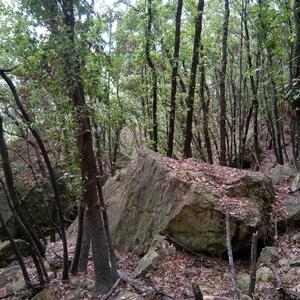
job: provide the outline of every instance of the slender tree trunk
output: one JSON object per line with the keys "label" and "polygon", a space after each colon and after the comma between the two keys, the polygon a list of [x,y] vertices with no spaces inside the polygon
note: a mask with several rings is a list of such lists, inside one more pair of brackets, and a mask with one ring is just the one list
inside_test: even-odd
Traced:
{"label": "slender tree trunk", "polygon": [[7,188],[7,192],[1,180],[8,202],[10,208],[14,214],[18,223],[23,230],[26,237],[30,243],[32,248],[32,257],[34,261],[39,277],[40,283],[44,283],[44,277],[48,282],[48,276],[43,263],[42,256],[41,252],[37,245],[36,241],[38,239],[25,217],[24,213],[21,207],[18,195],[16,190],[12,172],[9,159],[7,148],[4,138],[3,129],[3,120],[0,114],[0,154],[2,161],[2,166],[5,178]]}
{"label": "slender tree trunk", "polygon": [[0,211],[0,223],[10,242],[14,252],[17,260],[20,266],[25,283],[27,287],[31,287],[32,285],[30,278],[28,273],[22,256],[17,246],[9,229],[6,224],[2,215]]}
{"label": "slender tree trunk", "polygon": [[176,19],[175,21],[176,25],[175,34],[174,47],[174,51],[172,65],[172,70],[171,81],[172,85],[171,92],[170,108],[169,125],[168,144],[167,147],[167,156],[172,157],[173,153],[174,132],[175,128],[176,103],[177,82],[178,66],[179,55],[180,47],[180,35],[181,19],[183,0],[178,0],[177,6]]}
{"label": "slender tree trunk", "polygon": [[[63,274],[62,279],[67,282],[68,278],[68,252],[67,241],[65,233],[63,213],[60,201],[58,189],[56,183],[54,172],[44,144],[37,130],[32,127],[32,123],[31,119],[23,106],[16,89],[12,81],[6,74],[6,72],[0,70],[0,74],[5,81],[9,87],[13,95],[15,101],[26,123],[32,134],[36,140],[38,145],[40,149],[49,174],[52,188],[54,195],[54,199],[56,207],[57,207],[60,225],[61,236],[63,244],[63,256],[64,260],[63,265]],[[42,250],[42,246],[38,238],[36,241],[36,243],[39,249]],[[41,253],[43,253],[44,249]]]}
{"label": "slender tree trunk", "polygon": [[[297,83],[296,87],[297,89],[296,93],[299,94],[300,84],[299,85],[300,77],[300,0],[294,0],[294,16],[296,32],[295,48],[294,55],[294,79]],[[292,104],[294,104],[295,126],[295,150],[294,152],[296,156],[294,158],[295,164],[298,170],[300,170],[300,97]]]}
{"label": "slender tree trunk", "polygon": [[81,249],[82,245],[83,233],[84,226],[83,228],[84,216],[84,203],[80,203],[78,207],[78,222],[77,237],[76,242],[74,255],[72,263],[70,270],[71,274],[76,275],[78,271],[78,267],[80,256]]}
{"label": "slender tree trunk", "polygon": [[197,7],[197,16],[195,22],[195,30],[193,50],[191,69],[190,76],[189,87],[187,101],[187,110],[188,108],[186,119],[185,137],[184,146],[183,150],[185,158],[189,158],[192,157],[191,141],[193,136],[192,129],[193,118],[194,106],[194,100],[195,88],[197,68],[199,60],[200,46],[201,40],[202,26],[203,14],[204,4],[204,0],[199,0]]}
{"label": "slender tree trunk", "polygon": [[220,75],[220,128],[219,126],[220,134],[220,154],[219,161],[220,165],[227,165],[226,156],[226,83],[227,55],[228,32],[229,16],[230,12],[229,7],[229,0],[224,0],[224,19],[223,26],[222,49],[222,55]]}
{"label": "slender tree trunk", "polygon": [[213,164],[213,158],[212,151],[211,142],[209,134],[209,130],[208,111],[208,101],[205,100],[205,73],[204,60],[202,57],[200,60],[200,91],[199,89],[202,112],[203,122],[203,129],[205,144],[207,155],[207,160],[209,164]]}
{"label": "slender tree trunk", "polygon": [[86,272],[87,270],[89,256],[91,240],[90,231],[88,227],[87,216],[87,209],[85,209],[83,219],[83,233],[81,245],[80,254],[78,265],[78,272]]}
{"label": "slender tree trunk", "polygon": [[152,33],[152,21],[153,17],[152,10],[152,0],[147,0],[147,14],[148,18],[146,36],[146,47],[145,52],[147,63],[151,71],[152,83],[152,140],[153,144],[152,147],[154,151],[158,151],[158,137],[157,104],[158,95],[157,74],[156,69],[153,61],[151,57],[151,52],[150,47],[151,49]]}
{"label": "slender tree trunk", "polygon": [[[251,119],[253,114],[253,119],[254,141],[254,148],[256,159],[259,163],[259,152],[258,129],[258,107],[257,88],[253,74],[251,72],[250,77],[250,85],[251,87],[253,100],[246,120],[245,128],[242,140],[242,145],[240,155],[240,160],[242,165],[243,159],[248,133]],[[247,12],[247,5],[246,5],[244,18],[245,36],[245,43],[247,51],[248,66],[251,71],[253,68],[252,58],[251,54],[250,39],[248,27]]]}

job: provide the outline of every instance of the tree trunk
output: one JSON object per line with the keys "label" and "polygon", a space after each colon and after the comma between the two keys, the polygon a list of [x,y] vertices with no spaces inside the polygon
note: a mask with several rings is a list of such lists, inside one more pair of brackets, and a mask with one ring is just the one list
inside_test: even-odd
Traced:
{"label": "tree trunk", "polygon": [[93,147],[92,134],[90,119],[87,113],[87,108],[84,93],[83,83],[80,77],[80,64],[77,52],[73,49],[76,49],[75,40],[75,24],[74,5],[73,0],[65,0],[61,2],[64,16],[64,20],[67,30],[68,46],[66,50],[65,69],[69,96],[73,103],[75,108],[74,120],[76,120],[77,126],[77,143],[80,157],[81,182],[83,190],[83,199],[87,206],[86,219],[91,237],[95,277],[96,293],[105,293],[111,289],[115,279],[111,270],[109,259],[109,251],[107,243],[107,234],[105,229],[98,199],[96,181],[97,169]]}
{"label": "tree trunk", "polygon": [[203,129],[205,144],[206,149],[207,153],[207,160],[209,164],[213,164],[213,159],[211,143],[209,133],[208,111],[208,101],[205,100],[205,73],[204,60],[203,57],[200,61],[200,89],[199,91],[202,110],[203,124]]}
{"label": "tree trunk", "polygon": [[87,270],[88,261],[89,257],[90,247],[91,240],[90,231],[88,228],[87,217],[87,209],[85,209],[83,219],[83,233],[81,245],[80,254],[78,265],[78,272],[86,272]]}
{"label": "tree trunk", "polygon": [[152,31],[152,21],[153,17],[152,10],[152,0],[148,0],[148,4],[147,11],[148,18],[146,36],[146,47],[145,52],[147,63],[151,71],[152,81],[152,136],[151,134],[153,145],[152,143],[152,147],[154,151],[158,151],[158,137],[157,104],[157,96],[158,92],[157,79],[157,75],[155,66],[151,57],[151,52],[150,47],[151,49]]}
{"label": "tree trunk", "polygon": [[226,79],[227,57],[227,49],[228,33],[229,13],[230,15],[229,6],[229,0],[224,0],[224,6],[225,10],[224,11],[223,34],[222,41],[222,55],[220,75],[220,125],[220,154],[219,161],[220,165],[227,165],[226,156],[226,82],[225,84]]}
{"label": "tree trunk", "polygon": [[193,50],[191,69],[190,75],[189,88],[187,100],[187,110],[188,108],[186,119],[185,137],[184,146],[183,150],[185,158],[189,158],[192,157],[191,141],[193,136],[192,131],[193,116],[194,108],[194,100],[195,88],[197,68],[199,60],[200,46],[201,40],[202,26],[203,14],[204,4],[204,0],[199,0],[197,7],[197,16],[195,22],[195,30]]}
{"label": "tree trunk", "polygon": [[[297,84],[296,83],[297,92],[296,90],[297,95],[300,88],[300,82],[299,84],[300,78],[300,0],[294,0],[294,14],[296,33],[295,47],[294,56],[294,79]],[[300,97],[297,97],[299,98],[295,100],[293,104],[295,119],[295,151],[294,151],[296,156],[294,158],[295,164],[297,169],[300,170]]]}
{"label": "tree trunk", "polygon": [[175,21],[176,25],[175,33],[174,50],[172,65],[172,69],[171,82],[172,84],[171,93],[170,107],[169,126],[168,143],[167,147],[167,156],[172,157],[173,153],[174,132],[175,128],[176,103],[177,82],[178,66],[179,55],[180,47],[180,36],[181,18],[183,2],[183,0],[178,0],[177,6],[176,19]]}

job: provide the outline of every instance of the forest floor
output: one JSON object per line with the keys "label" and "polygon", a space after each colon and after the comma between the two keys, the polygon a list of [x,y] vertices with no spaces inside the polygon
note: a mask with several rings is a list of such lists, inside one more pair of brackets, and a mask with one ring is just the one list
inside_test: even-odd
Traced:
{"label": "forest floor", "polygon": [[[151,274],[145,278],[137,280],[146,286],[154,286],[165,295],[171,296],[175,299],[191,299],[193,296],[191,282],[197,282],[201,287],[204,295],[209,295],[230,297],[231,293],[231,281],[228,262],[226,258],[218,257],[211,257],[200,254],[196,256],[185,251],[177,249],[166,257]],[[92,257],[90,255],[88,265],[88,272],[84,274],[79,274],[76,276],[71,276],[69,283],[62,283],[60,279],[61,275],[59,271],[56,278],[52,272],[50,289],[57,297],[57,299],[94,299],[93,288],[93,266]],[[293,238],[300,231],[295,229],[290,229],[286,233],[279,235],[279,254],[286,259],[296,256],[300,256],[300,245],[295,245]],[[116,251],[119,264],[119,269],[133,278],[133,272],[139,260],[138,256],[131,253],[124,253],[120,251]],[[257,284],[255,293],[261,300],[276,300],[276,290],[273,284],[263,283]],[[62,246],[61,241],[50,245],[47,249],[47,258],[50,260],[56,260],[62,256]],[[236,257],[235,264],[237,274],[242,274],[249,273],[249,259],[245,257]],[[26,264],[31,275],[36,279],[33,262],[27,258]],[[75,239],[69,240],[69,251],[71,260],[75,247]],[[126,289],[136,292],[132,286],[124,284],[118,286],[118,290]],[[0,297],[6,295],[6,286],[0,289]],[[7,298],[9,299],[21,299],[22,293],[17,296]],[[300,292],[300,285],[296,287],[291,287],[295,291]],[[19,279],[17,278],[11,278],[11,285]],[[278,268],[281,274],[288,270]],[[160,295],[154,299],[163,299]],[[17,264],[14,261],[10,267]]]}
{"label": "forest floor", "polygon": [[[231,279],[229,269],[228,261],[226,257],[211,257],[200,254],[198,255],[191,254],[182,249],[177,249],[173,252],[168,254],[165,258],[151,274],[145,278],[137,279],[143,284],[147,286],[153,286],[163,294],[171,296],[175,299],[187,299],[193,297],[191,282],[198,282],[205,295],[209,295],[230,297],[231,293]],[[49,289],[56,295],[58,299],[94,299],[93,288],[93,265],[92,258],[90,255],[88,265],[88,272],[84,274],[79,274],[76,276],[70,276],[70,283],[62,283],[60,279],[61,273],[56,274],[52,273],[51,278],[52,278]],[[294,243],[294,237],[300,230],[288,227],[286,231],[278,236],[279,253],[282,258],[289,259],[296,256],[300,257],[300,244]],[[132,253],[126,253],[116,250],[120,270],[133,278],[134,269],[137,265],[140,258],[136,255]],[[269,300],[276,299],[276,291],[274,284],[266,283],[257,284],[255,293],[261,300]],[[249,254],[235,256],[235,265],[238,275],[245,274],[249,274]],[[47,258],[50,260],[56,260],[62,258],[62,245],[59,240],[56,244],[50,244],[47,248]],[[262,170],[265,174],[274,165],[272,155],[266,156]],[[289,183],[274,186],[279,199],[286,193]],[[27,257],[26,262],[29,272],[35,280],[37,280],[33,262]],[[75,247],[75,238],[69,238],[68,242],[69,248],[69,258],[72,259]],[[134,291],[133,287],[124,283],[119,285],[118,290],[125,289]],[[7,286],[0,289],[0,300],[7,292]],[[288,270],[284,267],[279,267],[279,273],[284,275]],[[9,284],[11,285],[19,279],[18,277],[12,277]],[[299,286],[289,287],[300,293],[300,283]],[[214,166],[213,170],[222,172],[222,167]],[[10,299],[21,299],[21,295],[8,298]],[[18,263],[14,262],[9,266],[11,267]],[[239,171],[232,169],[233,174]],[[162,299],[160,295],[155,299]]]}

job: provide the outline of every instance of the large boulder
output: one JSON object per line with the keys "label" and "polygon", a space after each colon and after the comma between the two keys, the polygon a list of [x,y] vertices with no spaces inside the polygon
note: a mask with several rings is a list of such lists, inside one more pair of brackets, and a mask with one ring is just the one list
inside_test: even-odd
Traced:
{"label": "large boulder", "polygon": [[142,151],[137,159],[131,163],[129,167],[120,171],[117,175],[109,179],[103,189],[107,206],[113,240],[118,247],[142,254],[146,253],[154,236],[160,233],[167,236],[186,247],[194,251],[217,255],[226,253],[225,213],[227,208],[230,212],[233,251],[237,251],[248,247],[253,233],[269,223],[269,215],[275,196],[271,180],[261,173],[244,171],[228,168],[208,165],[200,161],[192,160],[176,160],[165,158],[156,153],[149,151]]}

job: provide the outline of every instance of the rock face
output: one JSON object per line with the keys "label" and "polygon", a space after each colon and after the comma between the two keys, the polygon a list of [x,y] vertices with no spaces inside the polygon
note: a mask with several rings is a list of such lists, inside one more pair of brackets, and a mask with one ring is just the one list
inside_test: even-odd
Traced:
{"label": "rock face", "polygon": [[129,167],[120,171],[115,177],[109,179],[104,188],[104,194],[107,205],[113,241],[118,247],[141,254],[146,253],[154,236],[160,233],[169,237],[186,247],[194,251],[218,255],[226,252],[225,216],[226,207],[230,210],[233,251],[235,251],[248,247],[252,233],[268,222],[268,217],[274,197],[274,190],[270,179],[262,174],[215,166],[211,166],[196,160],[177,161],[161,157],[156,153],[149,151],[143,151]]}

